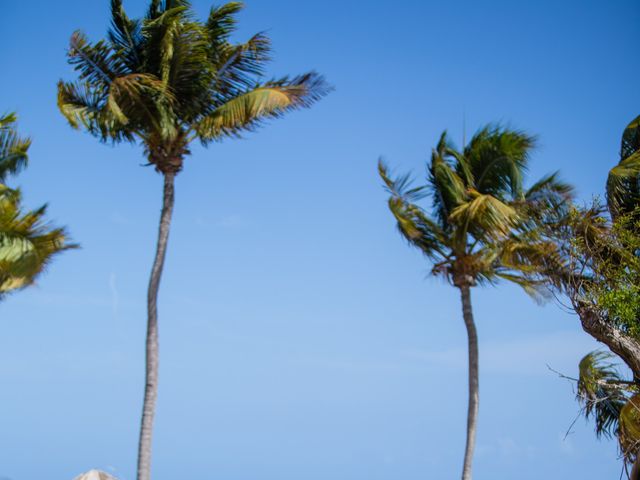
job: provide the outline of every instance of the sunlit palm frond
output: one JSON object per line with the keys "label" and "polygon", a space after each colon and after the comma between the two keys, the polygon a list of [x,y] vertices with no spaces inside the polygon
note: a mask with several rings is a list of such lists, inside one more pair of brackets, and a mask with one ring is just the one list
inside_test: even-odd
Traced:
{"label": "sunlit palm frond", "polygon": [[26,212],[22,211],[20,200],[20,192],[0,185],[0,295],[25,287],[33,283],[55,256],[63,251],[78,246],[68,242],[68,236],[64,228],[54,228],[44,220],[46,213],[46,207]]}
{"label": "sunlit palm frond", "polygon": [[449,218],[450,222],[455,224],[458,235],[462,241],[466,241],[466,235],[470,234],[475,238],[482,241],[496,241],[505,238],[517,223],[518,213],[514,207],[491,195],[483,194],[475,190],[469,190],[468,195],[469,199],[452,210]]}
{"label": "sunlit palm frond", "polygon": [[200,139],[205,143],[231,135],[237,135],[244,131],[251,131],[267,119],[279,117],[291,110],[308,107],[327,94],[330,89],[323,77],[312,71],[311,73],[290,79],[287,78],[259,85],[254,89],[230,100],[203,119],[196,125],[195,129]]}
{"label": "sunlit palm frond", "polygon": [[530,151],[535,147],[536,141],[534,137],[520,131],[490,124],[479,130],[472,138],[464,151],[464,157],[467,159],[475,181],[475,187],[478,191],[496,196],[502,196],[506,195],[515,200],[521,198],[523,194],[523,178],[528,166]]}

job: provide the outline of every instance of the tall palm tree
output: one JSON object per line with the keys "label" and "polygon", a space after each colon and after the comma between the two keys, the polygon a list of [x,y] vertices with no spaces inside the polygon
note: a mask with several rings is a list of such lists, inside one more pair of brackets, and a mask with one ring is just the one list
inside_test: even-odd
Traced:
{"label": "tall palm tree", "polygon": [[[489,125],[479,130],[462,150],[457,150],[444,132],[432,153],[427,185],[412,188],[409,175],[392,179],[385,164],[379,162],[379,172],[390,194],[389,205],[400,232],[409,243],[419,249],[433,263],[432,274],[443,277],[460,291],[463,317],[468,336],[468,382],[469,396],[467,418],[467,431],[462,480],[471,480],[479,401],[478,338],[472,310],[471,289],[481,283],[493,284],[501,279],[516,283],[535,296],[543,295],[541,282],[532,279],[540,261],[553,253],[555,246],[540,235],[535,225],[548,213],[565,204],[571,195],[572,187],[559,181],[556,174],[546,176],[528,190],[523,189],[523,179],[535,141],[533,137],[515,130]],[[415,202],[427,196],[431,197],[433,211],[429,212]]]}
{"label": "tall palm tree", "polygon": [[75,248],[75,245],[68,243],[65,229],[52,227],[45,221],[46,205],[31,211],[23,211],[21,203],[21,191],[8,188],[4,183],[8,175],[13,175],[25,168],[28,162],[28,150],[31,143],[29,139],[20,137],[15,127],[17,118],[13,113],[0,117],[0,183],[0,235],[0,299],[11,292],[24,288],[34,283],[56,254],[70,248]]}
{"label": "tall palm tree", "polygon": [[174,198],[174,181],[190,151],[190,143],[197,139],[204,145],[257,128],[267,119],[279,117],[291,110],[309,106],[329,92],[330,88],[322,77],[315,72],[263,81],[264,66],[270,58],[270,41],[264,33],[258,33],[242,44],[231,43],[230,36],[235,31],[236,15],[244,6],[238,1],[212,7],[206,21],[198,22],[187,0],[151,0],[145,18],[132,19],[127,16],[120,0],[111,0],[111,25],[106,39],[91,44],[81,32],[75,32],[71,38],[68,59],[78,73],[79,81],[58,83],[58,105],[72,127],[84,129],[104,142],[137,142],[142,146],[149,163],[164,177],[163,199],[156,253],[150,277],[147,300],[148,312],[146,351],[146,384],[140,435],[137,480],[149,480],[151,473],[151,438],[157,392],[158,352],[157,297],[168,241]]}

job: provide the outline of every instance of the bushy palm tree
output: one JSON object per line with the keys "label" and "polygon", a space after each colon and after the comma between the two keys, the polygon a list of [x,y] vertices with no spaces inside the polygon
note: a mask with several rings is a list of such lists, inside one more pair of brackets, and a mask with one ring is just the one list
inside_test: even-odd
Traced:
{"label": "bushy palm tree", "polygon": [[80,77],[74,83],[60,82],[58,86],[58,102],[60,110],[73,127],[84,129],[104,142],[138,142],[143,148],[148,161],[164,178],[163,200],[156,254],[148,288],[148,322],[145,394],[138,457],[138,480],[150,479],[152,429],[157,391],[158,357],[157,297],[166,250],[174,201],[174,181],[190,151],[190,143],[197,140],[204,144],[252,131],[266,120],[282,116],[286,112],[313,104],[330,90],[323,77],[314,72],[296,76],[263,81],[264,68],[270,57],[270,41],[264,33],[258,33],[245,42],[237,44],[229,40],[236,26],[236,15],[242,8],[242,3],[234,2],[211,8],[207,21],[198,21],[187,0],[151,0],[146,15],[140,19],[128,18],[120,0],[111,0],[111,26],[106,39],[91,44],[82,33],[76,31],[71,38],[68,58]]}
{"label": "bushy palm tree", "polygon": [[[390,194],[389,207],[395,218],[399,231],[410,244],[418,248],[433,264],[432,274],[443,277],[460,291],[463,317],[468,335],[469,375],[469,398],[467,418],[467,436],[462,475],[463,480],[471,480],[479,399],[478,348],[477,332],[472,311],[471,288],[484,283],[492,284],[502,279],[516,283],[535,296],[543,295],[542,283],[533,279],[542,262],[553,255],[555,246],[541,236],[536,224],[565,205],[572,191],[570,186],[559,181],[556,174],[545,177],[526,191],[523,186],[523,179],[535,141],[533,137],[515,130],[490,125],[479,130],[462,150],[457,150],[444,132],[432,153],[427,185],[412,188],[409,175],[392,179],[386,166],[380,161],[379,172]],[[420,206],[417,202],[428,195],[432,201],[431,211]]]}
{"label": "bushy palm tree", "polygon": [[45,221],[46,206],[27,212],[23,211],[21,203],[21,193],[4,185],[7,176],[17,173],[27,166],[30,140],[19,136],[15,127],[17,119],[15,114],[0,116],[0,183],[0,235],[0,297],[33,284],[56,254],[76,246],[67,242],[66,229],[53,227]]}

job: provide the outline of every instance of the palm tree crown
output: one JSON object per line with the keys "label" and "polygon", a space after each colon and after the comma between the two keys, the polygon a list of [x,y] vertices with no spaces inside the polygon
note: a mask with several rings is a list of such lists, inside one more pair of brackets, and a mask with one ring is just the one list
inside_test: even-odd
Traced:
{"label": "palm tree crown", "polygon": [[241,2],[233,2],[212,8],[206,22],[197,22],[187,0],[152,0],[145,17],[141,19],[130,19],[124,11],[121,0],[111,0],[112,23],[106,40],[91,44],[81,32],[75,32],[70,41],[69,60],[79,74],[79,81],[58,83],[58,103],[61,111],[73,127],[82,127],[104,141],[140,141],[144,147],[150,163],[163,173],[180,171],[191,141],[198,139],[204,144],[253,129],[270,117],[277,117],[292,109],[309,106],[331,90],[322,77],[314,72],[297,76],[261,81],[265,65],[270,59],[270,41],[264,33],[258,33],[243,43],[236,44],[229,41],[236,24],[235,16],[243,7]]}
{"label": "palm tree crown", "polygon": [[[567,203],[572,194],[572,187],[559,181],[557,174],[546,176],[527,190],[523,189],[523,178],[527,169],[530,153],[536,143],[534,138],[521,132],[490,125],[478,131],[461,152],[457,150],[444,132],[432,153],[427,186],[412,187],[409,175],[392,179],[385,164],[379,162],[379,172],[390,194],[389,207],[395,217],[399,231],[410,243],[421,250],[433,263],[432,274],[443,276],[455,286],[465,284],[471,286],[484,282],[492,283],[500,279],[513,281],[532,294],[538,293],[538,282],[532,278],[538,260],[555,248],[553,243],[544,240],[534,226],[537,222]],[[430,213],[416,203],[426,196],[431,196],[432,208]]]}

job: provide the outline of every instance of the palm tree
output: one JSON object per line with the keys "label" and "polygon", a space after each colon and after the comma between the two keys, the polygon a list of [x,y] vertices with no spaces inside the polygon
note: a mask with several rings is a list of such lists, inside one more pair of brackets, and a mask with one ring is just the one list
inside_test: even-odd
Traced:
{"label": "palm tree", "polygon": [[35,210],[24,212],[21,205],[21,191],[8,188],[4,183],[7,176],[15,174],[25,168],[28,162],[28,150],[31,144],[30,140],[19,136],[15,127],[17,118],[14,113],[0,117],[0,183],[0,235],[0,298],[9,293],[32,285],[54,256],[65,250],[77,247],[67,242],[67,235],[64,228],[51,227],[45,220],[46,205]]}
{"label": "palm tree", "polygon": [[137,480],[149,480],[151,472],[151,438],[157,391],[158,351],[157,297],[166,252],[174,199],[174,181],[190,151],[190,144],[198,139],[203,145],[255,129],[268,119],[279,117],[289,111],[311,105],[331,90],[323,78],[315,72],[265,81],[261,80],[265,65],[270,58],[270,41],[264,33],[258,33],[243,43],[235,44],[229,39],[236,26],[236,15],[244,6],[237,1],[211,8],[207,21],[198,22],[187,0],[151,0],[145,18],[129,19],[120,0],[111,0],[111,25],[106,39],[91,44],[81,32],[75,32],[71,38],[68,60],[78,73],[79,79],[74,83],[58,82],[58,105],[72,127],[84,129],[104,142],[137,142],[142,146],[149,163],[164,177],[163,200],[156,251],[150,278],[147,297],[148,315],[146,349],[146,384],[140,434]]}
{"label": "palm tree", "polygon": [[[443,277],[460,291],[463,317],[468,336],[469,393],[466,442],[462,478],[468,480],[472,479],[472,466],[479,401],[478,341],[471,300],[471,288],[484,283],[492,284],[501,279],[516,283],[535,296],[543,295],[541,282],[531,279],[542,259],[552,255],[555,246],[541,237],[536,226],[545,216],[567,202],[571,195],[571,187],[559,181],[556,174],[545,177],[528,190],[523,190],[523,179],[535,141],[533,137],[515,130],[490,125],[479,130],[461,151],[457,150],[444,132],[432,153],[427,186],[412,187],[409,175],[392,179],[384,163],[379,162],[379,172],[390,194],[389,205],[401,234],[412,245],[420,250],[433,263],[432,274]],[[415,202],[427,196],[432,196],[432,213],[428,212]]]}

